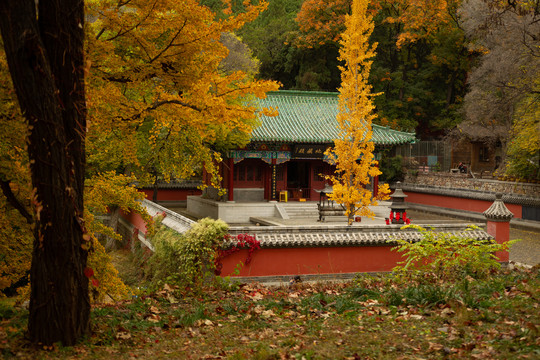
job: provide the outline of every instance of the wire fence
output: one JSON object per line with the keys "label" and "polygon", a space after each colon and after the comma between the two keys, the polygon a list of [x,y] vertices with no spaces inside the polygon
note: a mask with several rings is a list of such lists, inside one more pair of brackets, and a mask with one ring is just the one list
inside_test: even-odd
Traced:
{"label": "wire fence", "polygon": [[396,147],[396,155],[402,156],[407,167],[411,169],[416,169],[425,172],[442,171],[449,172],[452,166],[452,148],[449,143],[441,141],[420,141],[413,144],[407,144]]}

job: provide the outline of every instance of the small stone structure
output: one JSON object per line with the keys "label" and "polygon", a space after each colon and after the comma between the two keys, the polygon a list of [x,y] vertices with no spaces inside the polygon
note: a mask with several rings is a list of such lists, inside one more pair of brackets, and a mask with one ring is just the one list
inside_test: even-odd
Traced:
{"label": "small stone structure", "polygon": [[404,199],[408,196],[403,193],[401,186],[401,182],[397,182],[394,193],[390,197],[392,198],[392,202],[390,206],[391,211],[389,218],[386,218],[386,224],[389,225],[390,223],[395,224],[409,224],[411,220],[407,218],[406,211],[408,207]]}
{"label": "small stone structure", "polygon": [[[487,232],[495,238],[496,242],[500,244],[509,241],[510,220],[512,219],[513,215],[505,205],[502,199],[502,193],[497,193],[494,203],[483,213],[487,220]],[[507,263],[509,260],[509,251],[503,251],[495,253],[500,262]]]}

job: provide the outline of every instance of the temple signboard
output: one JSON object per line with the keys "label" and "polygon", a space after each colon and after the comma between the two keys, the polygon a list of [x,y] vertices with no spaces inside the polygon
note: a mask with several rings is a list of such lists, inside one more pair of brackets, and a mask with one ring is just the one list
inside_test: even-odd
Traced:
{"label": "temple signboard", "polygon": [[331,145],[323,144],[295,144],[293,148],[292,158],[315,159],[320,159],[324,158],[324,154],[326,150]]}

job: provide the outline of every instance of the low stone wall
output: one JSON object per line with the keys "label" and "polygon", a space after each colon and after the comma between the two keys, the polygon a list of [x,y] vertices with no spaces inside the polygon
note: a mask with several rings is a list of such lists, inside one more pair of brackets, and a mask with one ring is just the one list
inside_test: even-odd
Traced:
{"label": "low stone wall", "polygon": [[[392,270],[402,258],[402,254],[391,250],[395,243],[391,240],[398,238],[413,242],[421,240],[422,236],[416,229],[401,229],[401,225],[371,225],[359,227],[317,225],[319,226],[259,226],[231,227],[229,231],[230,235],[247,234],[254,235],[260,243],[261,248],[254,252],[250,263],[246,265],[247,250],[242,250],[225,257],[222,262],[222,276],[243,277],[310,275],[337,274],[346,274],[366,272],[383,272]],[[478,240],[488,240],[494,238],[483,230],[465,230],[464,224],[437,224],[434,230],[468,237]],[[237,268],[240,263],[244,264],[241,268]],[[233,241],[226,245],[234,245]]]}
{"label": "low stone wall", "polygon": [[230,224],[235,224],[250,223],[250,217],[270,217],[279,216],[277,208],[277,202],[248,202],[244,203],[228,202],[224,202],[207,199],[196,196],[189,196],[187,200],[187,211],[191,214],[199,218],[208,217],[215,219],[221,219]]}
{"label": "low stone wall", "polygon": [[411,185],[437,187],[454,189],[471,190],[481,192],[511,194],[540,199],[540,184],[535,184],[531,183],[504,181],[485,179],[476,179],[468,177],[466,174],[440,173],[418,173],[418,176],[408,176],[403,183]]}
{"label": "low stone wall", "polygon": [[418,204],[458,210],[463,210],[481,213],[491,205],[497,193],[503,194],[502,199],[516,218],[527,220],[540,221],[540,185],[538,184],[469,178],[461,174],[433,173],[431,174],[420,174],[415,177],[410,177],[401,185],[403,190],[408,196],[406,201]]}
{"label": "low stone wall", "polygon": [[[242,250],[223,258],[222,276],[255,277],[307,275],[320,276],[326,274],[349,274],[363,272],[373,272],[390,271],[402,258],[401,254],[391,250],[395,244],[392,240],[398,238],[416,242],[423,237],[416,229],[401,229],[400,225],[370,225],[359,227],[321,225],[314,226],[243,226],[231,227],[229,231],[231,235],[246,234],[254,235],[260,243],[261,248],[253,253],[252,261],[246,265],[247,250]],[[149,201],[144,200],[143,204],[151,215],[166,214],[163,224],[179,232],[185,232],[194,222]],[[128,237],[140,240],[152,251],[152,246],[145,237],[146,227],[142,218],[136,214],[122,214],[122,223],[126,228]],[[466,236],[478,240],[494,239],[491,234],[481,229],[466,231],[463,224],[436,224],[435,230]],[[255,208],[247,209],[241,203],[240,211],[253,215]],[[231,203],[218,203],[230,209]],[[234,245],[232,238],[225,246]],[[240,263],[245,264],[239,268]]]}
{"label": "low stone wall", "polygon": [[[138,240],[148,248],[153,251],[153,248],[151,244],[146,238],[147,229],[145,220],[138,214],[133,212],[126,213],[121,211],[121,216],[119,220],[120,226],[121,224],[119,231],[125,241]],[[148,200],[143,200],[142,205],[151,216],[163,215],[164,217],[162,223],[166,226],[180,233],[183,233],[190,229],[195,222],[164,207]]]}

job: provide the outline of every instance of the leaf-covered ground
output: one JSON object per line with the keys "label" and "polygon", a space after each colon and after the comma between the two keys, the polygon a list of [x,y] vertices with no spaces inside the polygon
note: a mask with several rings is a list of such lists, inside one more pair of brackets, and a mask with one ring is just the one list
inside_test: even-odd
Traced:
{"label": "leaf-covered ground", "polygon": [[64,358],[97,359],[169,358],[184,359],[475,359],[540,359],[540,270],[534,269],[529,271],[505,271],[486,280],[463,279],[460,283],[434,283],[412,284],[388,277],[362,277],[348,283],[298,284],[274,288],[253,284],[229,287],[225,282],[220,288],[206,291],[197,296],[187,296],[169,285],[151,294],[141,295],[129,301],[93,307],[91,335],[78,346],[65,348],[59,345],[47,350],[31,347],[24,337],[27,312],[4,302],[0,308],[0,353],[5,358],[51,359]]}

